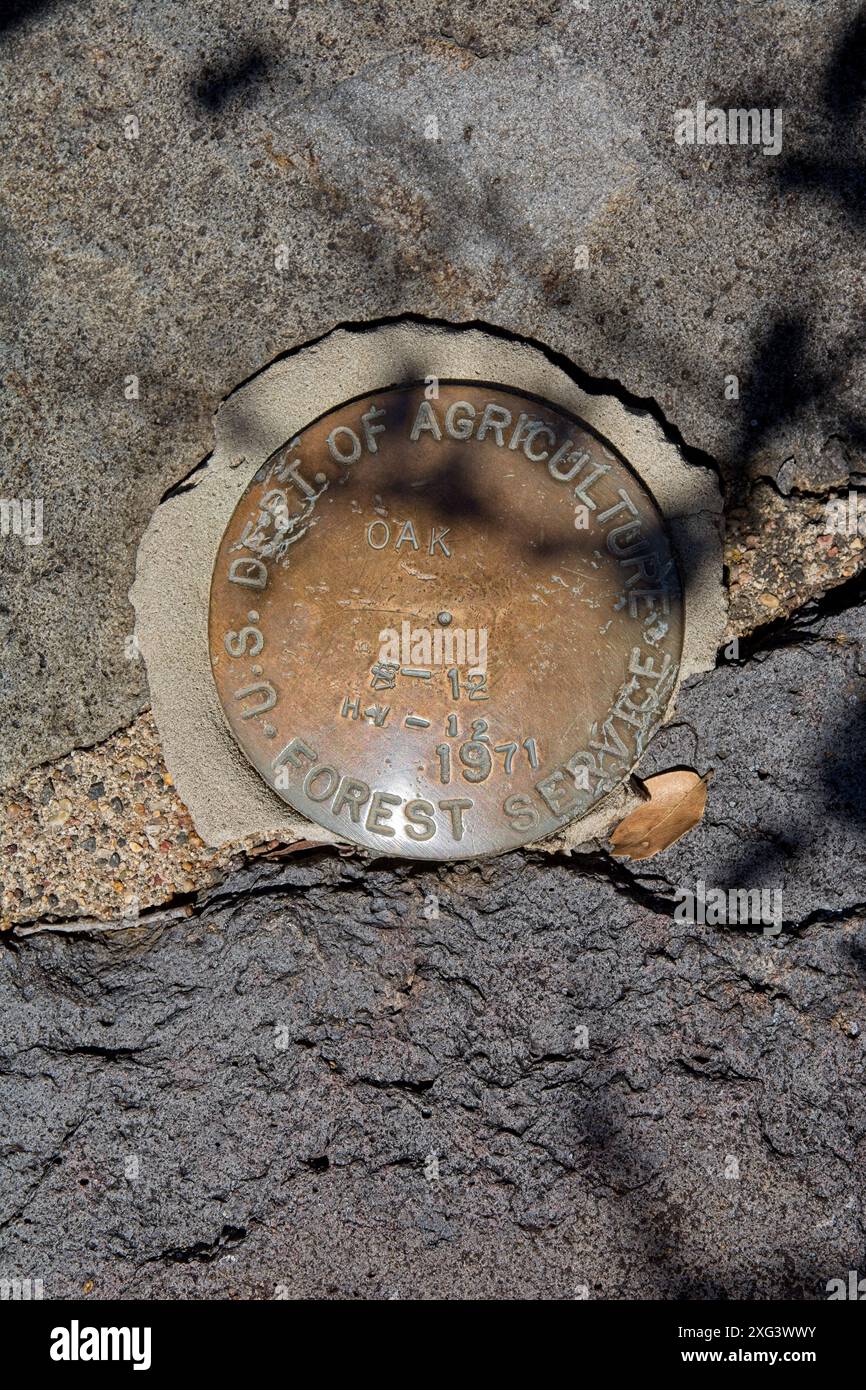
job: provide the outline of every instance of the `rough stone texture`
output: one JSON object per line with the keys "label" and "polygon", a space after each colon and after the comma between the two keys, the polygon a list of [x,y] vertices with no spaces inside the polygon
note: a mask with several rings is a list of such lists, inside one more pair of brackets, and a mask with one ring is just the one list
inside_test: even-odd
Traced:
{"label": "rough stone texture", "polygon": [[[758,483],[752,491],[747,506],[730,509],[727,516],[726,566],[728,570],[730,599],[728,637],[741,636],[764,624],[792,615],[802,603],[805,594],[818,597],[855,576],[862,570],[866,516],[866,496],[861,489],[851,489],[857,507],[855,527],[848,492],[831,493],[825,498],[782,496],[771,486]],[[834,516],[833,507],[842,509]]]}
{"label": "rough stone texture", "polygon": [[[47,927],[66,930],[105,923],[129,926],[148,909],[165,906],[173,912],[174,902],[213,884],[250,859],[284,857],[333,840],[322,828],[296,818],[297,832],[272,839],[251,835],[216,848],[204,845],[166,767],[154,721],[147,711],[126,730],[93,749],[74,750],[57,762],[33,770],[12,789],[0,794],[0,930]],[[581,823],[583,833],[599,835],[641,803],[629,782],[604,799],[604,810]],[[538,846],[547,855],[570,849],[579,838],[573,822]]]}
{"label": "rough stone texture", "polygon": [[[8,398],[0,495],[45,498],[46,541],[39,547],[3,541],[0,610],[0,777],[105,736],[139,712],[147,696],[140,662],[126,659],[133,618],[127,600],[138,539],[163,491],[186,476],[209,451],[212,410],[226,393],[276,355],[343,322],[410,312],[462,322],[476,318],[543,341],[590,373],[658,403],[691,446],[717,457],[736,498],[752,476],[783,477],[782,487],[817,492],[863,474],[862,77],[856,0],[742,6],[734,0],[643,0],[583,6],[556,0],[361,6],[346,3],[257,5],[58,2],[12,5],[0,28],[7,141],[2,273],[9,320],[3,372]],[[725,106],[784,105],[784,149],[775,159],[755,149],[677,146],[672,139],[674,109],[701,98]],[[725,400],[724,376],[740,376],[740,399]],[[139,377],[139,400],[124,397],[125,378]],[[589,269],[575,270],[576,247],[588,247]],[[125,117],[138,118],[139,139],[125,138]],[[750,620],[768,616],[756,600]]]}
{"label": "rough stone texture", "polygon": [[143,714],[129,729],[91,750],[75,750],[59,762],[32,771],[11,791],[0,795],[0,930],[13,924],[49,920],[135,918],[139,912],[208,885],[222,877],[248,846],[234,845],[217,852],[204,846],[163,762],[157,731],[149,714]]}
{"label": "rough stone texture", "polygon": [[[698,678],[685,689],[682,722],[652,745],[653,761],[717,767],[704,823],[648,864],[622,865],[599,853],[552,859],[530,854],[430,871],[386,863],[374,867],[318,849],[276,865],[248,866],[174,915],[155,914],[119,931],[39,929],[0,952],[3,1184],[0,1194],[0,1264],[9,1274],[44,1278],[48,1296],[248,1297],[421,1298],[533,1297],[680,1298],[815,1298],[865,1260],[863,987],[866,956],[862,775],[857,764],[866,686],[866,607],[820,615],[776,634],[777,645]],[[783,886],[785,926],[780,934],[687,924],[674,918],[673,888]]]}
{"label": "rough stone texture", "polygon": [[807,615],[777,635],[783,647],[754,653],[749,661],[724,665],[708,677],[687,684],[678,701],[677,724],[660,732],[640,766],[643,775],[682,763],[713,775],[704,822],[662,856],[630,868],[636,879],[653,891],[670,894],[671,888],[701,881],[723,888],[764,886],[783,889],[784,919],[794,923],[866,911],[866,853],[863,836],[866,813],[863,760],[866,743],[866,605],[829,616]]}
{"label": "rough stone texture", "polygon": [[521,856],[434,872],[362,868],[318,851],[311,860],[243,875],[213,895],[190,921],[104,940],[43,935],[2,956],[4,1186],[0,1214],[3,1268],[45,1279],[46,1296],[229,1297],[273,1298],[280,1284],[293,1296],[354,1298],[511,1297],[608,1297],[823,1297],[826,1280],[863,1265],[863,1009],[864,927],[816,927],[771,941],[749,932],[704,930],[674,923],[568,863],[542,866]]}
{"label": "rough stone texture", "polygon": [[[713,886],[782,888],[787,922],[866,911],[866,853],[863,848],[864,798],[862,767],[866,702],[866,607],[855,605],[863,584],[850,594],[838,590],[839,605],[851,598],[853,606],[837,613],[817,607],[742,646],[741,657],[684,686],[673,725],[659,733],[639,766],[643,776],[680,764],[713,773],[704,821],[661,858],[622,867],[646,893],[671,900],[675,889],[700,879]],[[129,917],[211,885],[251,856],[285,853],[275,842],[232,844],[218,851],[203,846],[163,764],[154,724],[147,714],[98,749],[73,753],[56,765],[32,772],[14,792],[0,799],[0,925],[75,921],[78,917],[116,920],[119,911]],[[566,849],[569,842],[558,836],[545,851]]]}

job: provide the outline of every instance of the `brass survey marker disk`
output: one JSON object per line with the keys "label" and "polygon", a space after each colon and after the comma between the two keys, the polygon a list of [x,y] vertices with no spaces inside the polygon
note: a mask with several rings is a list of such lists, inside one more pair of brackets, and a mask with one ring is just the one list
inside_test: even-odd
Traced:
{"label": "brass survey marker disk", "polygon": [[421,383],[375,391],[330,411],[276,451],[258,471],[236,507],[220,544],[212,579],[209,620],[210,660],[222,709],[237,743],[268,785],[296,810],[340,836],[380,853],[435,861],[495,854],[539,839],[584,813],[626,777],[664,716],[676,683],[684,637],[681,581],[661,514],[640,478],[604,441],[561,409],[503,387],[464,382]]}

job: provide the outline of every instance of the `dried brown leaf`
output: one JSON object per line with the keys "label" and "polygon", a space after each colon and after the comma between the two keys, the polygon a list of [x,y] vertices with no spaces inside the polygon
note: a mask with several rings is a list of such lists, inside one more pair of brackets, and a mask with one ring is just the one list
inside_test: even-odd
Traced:
{"label": "dried brown leaf", "polygon": [[650,799],[629,814],[612,832],[610,839],[614,855],[635,860],[648,859],[668,848],[702,820],[706,805],[709,774],[703,777],[691,770],[680,769],[662,773],[646,779],[643,786]]}

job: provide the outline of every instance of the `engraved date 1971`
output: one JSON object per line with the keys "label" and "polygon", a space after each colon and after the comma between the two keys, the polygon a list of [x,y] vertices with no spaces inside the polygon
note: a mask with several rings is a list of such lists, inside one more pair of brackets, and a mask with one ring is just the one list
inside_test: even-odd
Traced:
{"label": "engraved date 1971", "polygon": [[[493,744],[489,734],[489,726],[486,720],[478,719],[472,722],[470,738],[455,747],[443,741],[434,749],[438,764],[439,781],[447,786],[458,773],[469,783],[480,783],[486,781],[498,766],[508,777],[515,770],[515,759],[526,761],[532,770],[539,768],[539,754],[535,737],[528,737],[521,740],[514,739]],[[451,715],[446,726],[446,737],[459,738],[456,717]]]}

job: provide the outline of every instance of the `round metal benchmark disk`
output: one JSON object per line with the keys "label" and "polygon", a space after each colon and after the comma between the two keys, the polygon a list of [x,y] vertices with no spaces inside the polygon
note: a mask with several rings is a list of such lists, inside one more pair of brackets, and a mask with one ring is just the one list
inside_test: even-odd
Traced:
{"label": "round metal benchmark disk", "polygon": [[505,388],[464,382],[421,383],[377,391],[329,412],[275,452],[248,486],[223,536],[212,579],[209,622],[212,671],[226,719],[242,751],[273,790],[297,810],[342,837],[380,853],[435,861],[495,854],[541,838],[584,813],[628,775],[664,714],[676,682],[684,632],[680,577],[659,509],[631,467],[585,425],[549,404]]}

